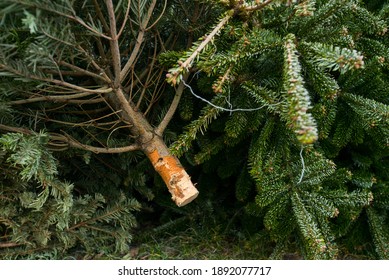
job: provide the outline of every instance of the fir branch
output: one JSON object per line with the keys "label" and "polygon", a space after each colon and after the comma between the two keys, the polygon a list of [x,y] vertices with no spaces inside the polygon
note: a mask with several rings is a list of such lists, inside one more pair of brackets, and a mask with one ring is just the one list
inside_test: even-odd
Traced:
{"label": "fir branch", "polygon": [[385,259],[389,259],[389,237],[387,229],[387,224],[385,221],[385,217],[381,215],[373,208],[369,207],[366,211],[367,213],[370,230],[373,237],[374,242],[376,246],[375,247],[376,251],[380,258]]}
{"label": "fir branch", "polygon": [[233,15],[233,11],[231,10],[226,13],[219,22],[212,30],[209,35],[205,36],[201,43],[192,50],[190,56],[183,62],[179,62],[179,67],[177,68],[170,69],[168,74],[166,76],[169,83],[175,85],[181,81],[183,74],[187,73],[192,66],[194,60],[209,43],[211,43],[214,38],[221,30],[227,23]]}
{"label": "fir branch", "polygon": [[299,141],[303,144],[310,144],[316,141],[318,137],[315,121],[310,113],[306,112],[310,109],[310,100],[308,91],[305,89],[301,75],[301,67],[298,60],[297,55],[296,47],[294,42],[295,36],[291,34],[286,37],[284,57],[284,82],[286,94],[286,98],[288,102],[288,121],[296,134]]}
{"label": "fir branch", "polygon": [[[192,141],[196,138],[198,132],[204,133],[207,128],[212,120],[217,118],[221,111],[212,106],[206,106],[202,111],[201,116],[196,120],[191,123],[186,127],[186,131],[182,134],[179,137],[173,144],[170,148],[173,154],[179,157],[187,150],[188,150],[190,146]],[[214,97],[213,104],[217,103],[224,104],[225,98],[221,95]]]}
{"label": "fir branch", "polygon": [[339,70],[343,73],[355,69],[355,70],[363,68],[364,64],[363,55],[359,52],[355,50],[351,50],[346,48],[342,48],[330,45],[326,45],[319,43],[303,43],[302,46],[308,47],[310,52],[311,60],[320,68],[325,68],[330,71],[335,71]]}
{"label": "fir branch", "polygon": [[302,199],[297,193],[293,193],[292,198],[293,211],[297,221],[301,233],[305,239],[305,247],[307,251],[309,259],[326,259],[330,258],[328,248],[327,242],[324,237],[312,215],[307,209],[303,203]]}

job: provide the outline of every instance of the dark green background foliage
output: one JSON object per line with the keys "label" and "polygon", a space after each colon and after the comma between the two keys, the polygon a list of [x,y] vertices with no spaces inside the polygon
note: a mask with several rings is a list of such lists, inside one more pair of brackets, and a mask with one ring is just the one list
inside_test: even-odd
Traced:
{"label": "dark green background foliage", "polygon": [[[43,86],[28,75],[45,76],[56,67],[53,61],[60,57],[84,67],[88,64],[82,53],[73,52],[75,45],[81,45],[92,57],[97,53],[92,33],[69,19],[58,16],[58,12],[69,13],[70,7],[97,29],[101,27],[92,1],[25,1],[3,0],[0,6],[1,28],[0,65],[12,66],[18,74],[0,66],[0,119],[3,126],[27,129],[29,133],[8,133],[2,127],[0,159],[0,245],[0,256],[10,258],[62,258],[76,254],[125,254],[133,237],[139,242],[145,241],[150,227],[156,232],[177,234],[181,230],[197,226],[217,229],[229,236],[238,236],[253,244],[266,235],[266,246],[272,246],[268,257],[278,259],[295,250],[305,259],[326,259],[343,258],[345,254],[389,260],[389,5],[378,1],[335,0],[275,1],[260,9],[250,9],[232,1],[168,1],[167,8],[160,2],[155,11],[166,11],[148,36],[136,68],[139,74],[148,67],[150,55],[158,48],[158,70],[168,74],[168,81],[174,84],[190,72],[178,109],[164,136],[173,153],[181,159],[200,192],[200,196],[188,206],[177,208],[171,201],[163,183],[140,152],[106,155],[56,146],[49,135],[65,133],[87,144],[105,143],[112,147],[126,145],[128,136],[122,128],[101,129],[96,125],[77,127],[68,124],[88,122],[91,115],[77,113],[81,109],[76,103],[63,106],[45,101],[21,104],[11,102],[25,99]],[[158,124],[174,94],[172,87],[160,79],[157,83],[162,89],[161,98],[151,105],[148,114],[151,124]],[[132,26],[124,29],[123,45],[133,45],[136,39]],[[213,30],[219,29],[217,35],[189,62],[190,57]],[[99,104],[87,104],[82,110],[93,114],[106,108]],[[72,76],[64,76],[63,80],[78,84],[85,82]],[[136,8],[130,10],[131,24],[137,25]],[[157,39],[166,42],[166,48],[154,45]],[[126,1],[114,1],[118,5],[126,10]],[[147,8],[151,1],[144,0],[139,2]],[[247,5],[255,7],[255,1],[244,1]],[[218,24],[229,18],[220,29]],[[195,9],[197,17],[189,17]],[[188,68],[180,67],[188,61]],[[213,104],[205,103],[199,96]]]}

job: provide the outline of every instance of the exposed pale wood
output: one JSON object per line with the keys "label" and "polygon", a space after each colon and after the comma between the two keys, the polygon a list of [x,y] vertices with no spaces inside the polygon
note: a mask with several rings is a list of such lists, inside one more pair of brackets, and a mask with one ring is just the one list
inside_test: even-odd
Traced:
{"label": "exposed pale wood", "polygon": [[160,137],[156,136],[151,142],[146,152],[146,153],[154,168],[160,175],[167,186],[170,193],[171,193],[172,199],[178,207],[184,206],[191,202],[198,196],[199,192],[192,182],[190,177],[182,166],[177,158],[171,155],[168,149]]}

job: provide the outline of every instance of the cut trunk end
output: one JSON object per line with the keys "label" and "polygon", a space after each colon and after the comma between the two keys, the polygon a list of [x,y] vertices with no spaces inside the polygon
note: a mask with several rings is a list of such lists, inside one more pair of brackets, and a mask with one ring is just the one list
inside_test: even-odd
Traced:
{"label": "cut trunk end", "polygon": [[[160,152],[156,149],[149,153],[147,155],[153,165],[155,169],[160,175],[167,186],[172,196],[172,199],[178,207],[184,206],[194,200],[198,196],[199,192],[191,181],[190,177],[182,166],[177,158],[171,155],[166,153],[167,149],[166,147],[166,151],[160,151]],[[163,146],[162,150],[165,150]]]}

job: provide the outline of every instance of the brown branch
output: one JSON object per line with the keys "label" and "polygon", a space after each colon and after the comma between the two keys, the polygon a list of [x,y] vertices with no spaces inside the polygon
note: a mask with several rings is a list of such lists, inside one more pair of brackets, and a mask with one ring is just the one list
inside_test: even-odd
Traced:
{"label": "brown branch", "polygon": [[[149,82],[150,78],[151,75],[154,69],[153,69],[156,59],[157,51],[157,47],[155,47],[154,50],[153,58],[151,60],[151,65],[147,68],[149,68],[149,72],[148,72],[145,85],[144,84],[143,89],[140,97],[136,105],[136,108],[139,109],[141,103],[144,95],[148,87]],[[155,45],[157,45],[157,39],[155,39]]]}
{"label": "brown branch", "polygon": [[112,61],[114,72],[114,88],[118,88],[119,87],[121,82],[120,78],[121,64],[121,58],[119,44],[118,39],[118,35],[116,27],[116,21],[114,7],[112,1],[113,0],[106,0],[106,4],[108,12],[110,25],[110,33],[112,40],[110,40],[110,46],[112,57]]}
{"label": "brown branch", "polygon": [[79,86],[63,81],[51,78],[47,78],[41,77],[34,75],[24,74],[21,72],[4,64],[0,64],[0,69],[2,68],[3,69],[18,76],[24,77],[33,80],[46,82],[73,89],[83,92],[96,93],[108,93],[112,91],[112,88],[102,87],[98,89],[90,89]]}
{"label": "brown branch", "polygon": [[12,242],[7,242],[9,243],[0,243],[0,248],[8,248],[20,246],[24,245],[25,244],[20,244]]}
{"label": "brown branch", "polygon": [[91,72],[87,70],[74,65],[66,62],[64,61],[60,61],[59,64],[67,67],[75,71],[75,73],[79,73],[95,78],[103,81],[107,83],[111,82],[110,79],[108,79],[102,76],[95,73]]}
{"label": "brown branch", "polygon": [[[89,145],[83,144],[73,138],[67,134],[63,135],[55,133],[49,133],[50,140],[54,141],[54,146],[58,146],[62,142],[67,144],[71,147],[85,150],[90,151],[97,154],[102,153],[108,154],[128,152],[138,150],[141,148],[137,144],[133,144],[128,146],[111,148],[107,147],[97,147]],[[0,130],[11,132],[20,133],[27,135],[32,135],[34,132],[30,130],[22,128],[7,126],[0,123]]]}
{"label": "brown branch", "polygon": [[70,100],[66,101],[67,104],[79,104],[77,105],[92,104],[101,103],[105,102],[105,99],[103,98],[92,98],[94,99],[90,99]]}
{"label": "brown branch", "polygon": [[108,30],[110,30],[108,25],[100,8],[100,4],[96,1],[98,0],[93,0],[94,4],[95,10],[104,28],[107,33],[110,31]]}
{"label": "brown branch", "polygon": [[139,150],[140,148],[137,144],[133,144],[128,146],[122,147],[108,148],[110,147],[97,147],[89,145],[83,144],[72,138],[72,137],[65,133],[65,136],[61,135],[61,139],[52,139],[55,140],[65,140],[65,142],[69,144],[70,147],[86,150],[97,154],[101,153],[108,154],[112,154],[129,152]]}
{"label": "brown branch", "polygon": [[[158,86],[154,87],[154,90],[150,99],[149,102],[148,108],[144,111],[144,115],[147,115],[148,113],[151,109],[155,102],[156,103],[158,101],[163,94],[163,91],[165,87],[166,83],[163,81],[161,85],[160,82],[163,78],[164,80],[164,69],[160,69],[159,73],[156,73],[153,77],[153,83],[161,86]],[[154,76],[157,76],[157,78],[154,78]]]}
{"label": "brown branch", "polygon": [[17,133],[21,133],[27,135],[31,135],[32,133],[33,132],[27,129],[17,127],[13,127],[1,124],[0,125],[0,130],[11,132]]}
{"label": "brown branch", "polygon": [[[66,125],[72,127],[89,127],[93,126],[95,128],[108,131],[112,130],[116,125],[120,123],[120,121],[118,120],[106,122],[95,123],[95,119],[94,119],[80,123],[76,123],[63,121],[47,118],[43,118],[43,117],[40,119],[44,119],[51,122]],[[106,117],[109,115],[105,115],[104,117],[98,118],[97,119],[101,119]],[[107,125],[111,126],[108,128],[102,128],[105,126],[109,126]],[[116,112],[112,113],[110,114],[116,114]],[[130,126],[125,126],[128,127]]]}
{"label": "brown branch", "polygon": [[160,20],[165,12],[167,5],[167,0],[165,0],[163,9],[160,15],[154,22],[155,23],[153,23],[144,30],[147,31],[149,30],[157,24]]}
{"label": "brown branch", "polygon": [[117,105],[122,109],[124,114],[125,114],[125,118],[129,123],[133,124],[133,134],[141,136],[147,138],[152,138],[152,128],[151,126],[144,117],[143,114],[137,111],[133,108],[133,104],[130,104],[121,88],[119,88],[115,91],[115,95],[117,98],[118,103]]}
{"label": "brown branch", "polygon": [[131,67],[133,66],[135,60],[138,55],[140,49],[144,39],[145,31],[146,33],[148,23],[150,20],[156,4],[156,0],[153,0],[148,10],[147,16],[146,17],[142,22],[139,28],[139,32],[137,37],[136,39],[136,43],[129,59],[125,65],[124,66],[120,73],[120,82],[123,82],[124,80],[127,76]]}
{"label": "brown branch", "polygon": [[71,16],[67,15],[67,17],[75,21],[83,26],[88,30],[97,35],[100,37],[102,37],[109,40],[112,40],[112,38],[94,29],[88,25],[80,18],[76,16]]}
{"label": "brown branch", "polygon": [[120,80],[122,83],[127,76],[131,67],[133,66],[135,60],[138,55],[140,49],[144,39],[145,32],[144,30],[140,30],[136,39],[136,42],[132,52],[131,53],[130,57],[122,69],[120,73]]}
{"label": "brown branch", "polygon": [[102,107],[102,108],[86,110],[87,109],[82,108],[82,103],[80,106],[79,104],[80,110],[73,110],[61,111],[62,108],[67,105],[65,104],[62,105],[57,107],[44,109],[47,112],[53,111],[56,113],[60,114],[79,115],[86,115],[90,116],[92,114],[99,114],[105,111],[109,110],[109,108],[107,107]]}
{"label": "brown branch", "polygon": [[128,19],[129,12],[130,10],[131,0],[128,0],[128,2],[126,12],[124,16],[123,22],[120,29],[119,30],[118,35],[117,33],[117,38],[115,39],[119,39],[119,38],[121,35],[125,27],[126,23]]}
{"label": "brown branch", "polygon": [[[80,93],[69,95],[63,95],[49,96],[45,96],[35,97],[27,99],[5,102],[5,104],[10,105],[16,105],[27,104],[37,102],[45,101],[64,102],[69,102],[70,100],[85,97],[92,95],[94,95],[94,93],[88,92],[82,92],[84,93]],[[82,100],[85,101],[87,100]]]}
{"label": "brown branch", "polygon": [[181,98],[184,88],[184,83],[187,79],[189,75],[190,74],[185,74],[182,81],[180,83],[176,90],[176,92],[172,102],[168,110],[163,119],[155,130],[155,133],[160,136],[161,136],[171,120],[177,108]]}
{"label": "brown branch", "polygon": [[[105,72],[106,71],[102,68],[100,66],[88,52],[79,45],[78,48],[78,49],[84,53],[84,54],[89,60],[92,64],[92,65],[95,69],[99,71],[99,75],[102,75],[106,80],[111,81],[111,80]],[[104,57],[103,54],[102,57]]]}

